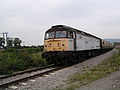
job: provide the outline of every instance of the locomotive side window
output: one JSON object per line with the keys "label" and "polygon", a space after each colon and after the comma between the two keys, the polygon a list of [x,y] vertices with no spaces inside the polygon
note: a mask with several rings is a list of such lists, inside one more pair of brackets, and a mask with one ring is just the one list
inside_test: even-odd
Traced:
{"label": "locomotive side window", "polygon": [[73,38],[73,33],[70,31],[68,31],[68,38]]}
{"label": "locomotive side window", "polygon": [[66,37],[66,31],[56,31],[56,33],[55,37],[58,38]]}
{"label": "locomotive side window", "polygon": [[55,32],[47,32],[45,36],[45,39],[54,38],[54,36]]}
{"label": "locomotive side window", "polygon": [[75,32],[73,32],[73,37],[75,40]]}

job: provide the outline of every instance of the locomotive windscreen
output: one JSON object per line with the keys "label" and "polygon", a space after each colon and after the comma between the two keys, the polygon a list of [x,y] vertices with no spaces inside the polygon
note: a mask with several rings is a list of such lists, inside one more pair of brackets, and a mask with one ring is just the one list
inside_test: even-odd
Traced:
{"label": "locomotive windscreen", "polygon": [[54,33],[54,31],[52,32],[47,32],[45,35],[45,39],[50,39],[54,38],[55,31]]}
{"label": "locomotive windscreen", "polygon": [[67,37],[67,31],[50,31],[52,32],[47,32],[45,35],[45,39],[60,38],[64,38]]}
{"label": "locomotive windscreen", "polygon": [[56,31],[55,37],[58,38],[66,37],[67,33],[66,35],[66,31]]}

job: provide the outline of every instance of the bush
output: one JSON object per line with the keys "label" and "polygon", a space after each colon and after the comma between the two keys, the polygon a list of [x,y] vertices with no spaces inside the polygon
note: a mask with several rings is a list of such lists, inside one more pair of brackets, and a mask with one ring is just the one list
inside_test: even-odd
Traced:
{"label": "bush", "polygon": [[6,52],[0,52],[0,75],[5,74],[10,74],[17,71],[20,71],[28,69],[28,68],[39,67],[46,65],[46,61],[45,60],[41,58],[40,51],[39,53],[35,53],[31,54],[31,52],[27,51],[23,51],[19,50],[21,51],[8,52],[4,51]]}
{"label": "bush", "polygon": [[45,59],[42,59],[41,55],[39,54],[41,53],[35,53],[37,54],[33,54],[32,57],[33,61],[33,65],[36,67],[45,66],[47,64]]}

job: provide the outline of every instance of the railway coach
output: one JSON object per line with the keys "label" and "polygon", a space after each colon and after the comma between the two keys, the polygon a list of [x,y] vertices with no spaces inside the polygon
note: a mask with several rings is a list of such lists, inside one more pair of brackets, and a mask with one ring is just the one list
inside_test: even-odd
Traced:
{"label": "railway coach", "polygon": [[44,52],[42,53],[42,57],[46,59],[48,63],[55,63],[53,64],[60,63],[65,64],[70,63],[74,63],[78,61],[81,61],[89,57],[98,55],[104,52],[111,50],[113,47],[112,43],[109,42],[101,39],[101,38],[95,36],[80,30],[74,29],[74,28],[63,25],[55,25],[57,26],[52,26],[50,29],[45,32],[44,43]]}

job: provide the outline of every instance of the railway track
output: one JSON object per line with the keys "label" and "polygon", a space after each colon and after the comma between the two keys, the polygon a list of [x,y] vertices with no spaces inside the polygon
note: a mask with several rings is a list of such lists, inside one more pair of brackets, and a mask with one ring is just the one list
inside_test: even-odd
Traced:
{"label": "railway track", "polygon": [[17,84],[21,82],[27,81],[27,80],[35,78],[41,76],[48,74],[63,68],[64,67],[55,67],[55,65],[50,65],[48,66],[35,69],[33,69],[21,72],[14,74],[1,77],[0,78],[0,89],[3,88],[7,88],[9,86]]}

